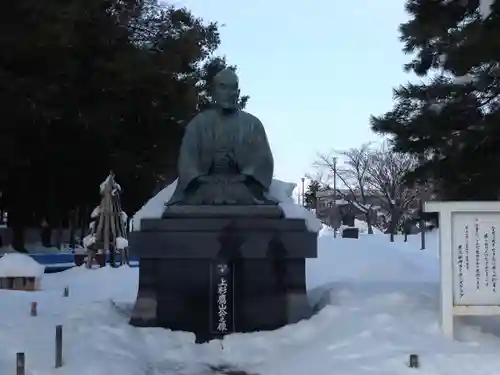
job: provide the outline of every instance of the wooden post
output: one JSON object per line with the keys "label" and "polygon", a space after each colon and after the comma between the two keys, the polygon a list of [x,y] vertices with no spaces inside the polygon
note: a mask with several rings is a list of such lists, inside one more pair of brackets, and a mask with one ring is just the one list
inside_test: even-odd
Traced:
{"label": "wooden post", "polygon": [[419,368],[419,358],[417,354],[410,354],[409,359],[409,367],[412,368]]}
{"label": "wooden post", "polygon": [[[101,244],[101,239],[100,235],[104,229],[104,220],[103,211],[104,209],[102,199],[101,198],[100,211],[99,217],[95,219],[94,224],[94,228],[92,232],[90,232],[95,234],[96,244],[96,245]],[[94,255],[98,254],[97,253],[98,249],[96,247],[95,251],[91,252]],[[106,254],[105,249],[100,249],[104,251],[104,256],[106,259]]]}
{"label": "wooden post", "polygon": [[58,368],[62,367],[63,362],[62,359],[62,350],[63,330],[62,331],[63,326],[61,325],[57,325],[56,328],[56,332],[55,353],[55,367]]}
{"label": "wooden post", "polygon": [[[114,219],[117,231],[115,238],[115,245],[116,243],[116,238],[121,237],[127,239],[128,237],[127,233],[126,224],[122,218],[122,212],[119,193],[118,193],[115,200],[113,201]],[[120,265],[129,264],[128,259],[128,252],[126,248],[124,249],[120,249],[120,256],[121,258]]]}
{"label": "wooden post", "polygon": [[87,253],[86,268],[90,269],[91,267],[92,269],[92,262],[94,255],[94,251],[89,249],[87,249]]}
{"label": "wooden post", "polygon": [[37,302],[31,302],[31,316],[35,317],[36,315],[37,317]]}
{"label": "wooden post", "polygon": [[[101,187],[101,200],[99,205],[100,211],[96,218],[94,218],[94,226],[90,230],[90,234],[95,236],[96,241],[95,250],[103,251],[104,263],[104,267],[106,264],[106,258],[109,257],[110,266],[115,267],[117,250],[116,245],[116,238],[121,237],[126,238],[126,228],[121,219],[121,206],[119,198],[119,191],[118,186],[115,181],[112,170]],[[119,249],[121,254],[120,261],[121,266],[125,260],[128,264],[128,258],[125,250]]]}
{"label": "wooden post", "polygon": [[16,375],[25,375],[25,353],[16,353]]}
{"label": "wooden post", "polygon": [[[112,267],[116,267],[116,261],[115,257],[116,253],[116,238],[118,237],[115,218],[116,213],[115,212],[115,208],[111,196],[112,196],[110,191],[108,200],[109,200],[108,204],[109,208],[108,217],[110,228],[111,233],[110,244],[110,262]],[[120,260],[120,266],[123,261],[122,256]]]}
{"label": "wooden post", "polygon": [[110,196],[110,184],[108,183],[105,188],[104,193],[103,202],[101,216],[102,220],[104,220],[104,226],[103,237],[104,249],[103,249],[105,256],[109,254],[110,267],[115,267],[114,260],[114,249],[111,248],[110,233],[111,230],[110,225],[110,209],[111,211],[110,205],[111,201]]}

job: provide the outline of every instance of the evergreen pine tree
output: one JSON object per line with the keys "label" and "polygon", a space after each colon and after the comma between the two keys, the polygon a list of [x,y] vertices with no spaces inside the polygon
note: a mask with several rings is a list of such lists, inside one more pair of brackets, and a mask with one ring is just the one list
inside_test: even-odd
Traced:
{"label": "evergreen pine tree", "polygon": [[404,52],[415,55],[414,59],[406,65],[405,69],[425,78],[422,82],[406,84],[394,89],[395,105],[393,109],[381,116],[372,117],[371,122],[373,131],[391,136],[395,150],[420,155],[422,163],[407,177],[416,179],[433,178],[439,185],[441,197],[451,199],[498,199],[500,182],[490,176],[500,167],[500,129],[498,125],[500,118],[500,1],[495,1],[487,18],[479,13],[479,1],[408,0],[405,7],[413,19],[400,26],[401,39],[404,43]]}
{"label": "evergreen pine tree", "polygon": [[13,229],[14,247],[23,251],[23,231],[26,226],[39,225],[43,218],[54,228],[67,226],[69,212],[84,212],[93,206],[93,188],[110,169],[128,190],[122,203],[126,212],[134,212],[149,198],[158,184],[172,181],[175,177],[177,154],[185,125],[210,97],[205,88],[214,68],[221,69],[226,65],[225,59],[217,59],[214,54],[220,42],[216,23],[206,23],[186,9],[161,4],[156,0],[73,0],[67,1],[47,0],[42,3],[34,0],[21,0],[4,4],[0,18],[0,100],[3,104],[0,108],[0,186],[3,208],[9,213],[9,226]]}
{"label": "evergreen pine tree", "polygon": [[321,190],[321,184],[318,180],[313,180],[309,182],[308,186],[304,195],[305,207],[308,209],[316,209],[317,207],[317,200],[316,193]]}

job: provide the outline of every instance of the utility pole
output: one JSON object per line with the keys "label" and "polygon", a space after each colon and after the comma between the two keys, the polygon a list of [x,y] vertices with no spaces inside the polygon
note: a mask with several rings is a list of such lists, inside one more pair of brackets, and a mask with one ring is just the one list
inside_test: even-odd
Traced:
{"label": "utility pole", "polygon": [[[425,186],[421,186],[418,191],[419,195],[419,212],[420,210],[419,224],[421,236],[421,250],[425,250],[426,246],[425,245],[425,233],[426,227],[424,217],[423,218],[424,206],[423,198],[424,196],[424,190]],[[420,166],[425,162],[425,158],[423,154],[419,154],[419,164]]]}
{"label": "utility pole", "polygon": [[[336,184],[337,166],[337,158],[335,157],[333,157],[333,175],[334,173],[333,179],[334,179],[333,183],[334,187],[333,188],[334,192],[333,197],[333,205],[334,209],[338,211],[336,205],[337,188]],[[334,238],[336,238],[337,234],[337,228],[334,228]]]}
{"label": "utility pole", "polygon": [[419,224],[421,236],[421,250],[425,250],[426,246],[425,245],[425,232],[426,228],[425,225],[425,221],[423,217],[424,206],[422,190],[424,189],[419,189],[419,205],[420,217]]}
{"label": "utility pole", "polygon": [[305,178],[303,177],[301,178],[302,186],[302,205],[304,208],[305,204]]}

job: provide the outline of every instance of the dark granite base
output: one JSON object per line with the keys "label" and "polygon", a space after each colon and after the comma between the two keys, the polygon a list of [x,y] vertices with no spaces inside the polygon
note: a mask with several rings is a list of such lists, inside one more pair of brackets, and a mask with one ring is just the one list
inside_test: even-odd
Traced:
{"label": "dark granite base", "polygon": [[[211,315],[210,266],[211,262],[207,260],[141,260],[139,293],[130,324],[137,326],[158,326],[174,330],[194,332],[197,336],[197,340],[217,337],[216,333],[211,331]],[[311,316],[312,310],[308,302],[305,287],[305,260],[285,260],[283,280],[276,277],[275,266],[268,261],[252,260],[243,260],[235,263],[234,302],[234,332],[247,332],[276,329],[290,323],[294,323]],[[148,269],[158,275],[156,283],[152,282],[151,275],[144,276],[143,269]]]}
{"label": "dark granite base", "polygon": [[316,257],[316,233],[308,232],[303,220],[272,219],[243,218],[177,219],[148,220],[141,223],[142,231],[130,233],[129,242],[132,250],[139,258],[140,263],[138,295],[130,323],[135,326],[144,327],[158,326],[175,330],[194,332],[199,343],[221,336],[213,328],[213,310],[214,292],[211,288],[211,268],[215,262],[224,262],[234,268],[232,313],[234,320],[230,331],[245,332],[275,329],[311,316],[312,310],[307,301],[305,278],[305,257]]}
{"label": "dark granite base", "polygon": [[253,217],[282,218],[283,214],[282,209],[277,205],[253,205],[249,206],[229,205],[224,205],[220,206],[214,205],[202,205],[198,206],[188,205],[174,205],[166,207],[162,217],[163,219],[173,218],[178,218],[183,219],[187,217],[194,218],[207,218],[211,219],[218,218],[246,218]]}

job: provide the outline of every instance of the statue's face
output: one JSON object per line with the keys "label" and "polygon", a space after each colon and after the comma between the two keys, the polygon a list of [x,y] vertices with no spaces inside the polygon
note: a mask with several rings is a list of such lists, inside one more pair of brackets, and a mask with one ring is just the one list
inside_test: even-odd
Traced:
{"label": "statue's face", "polygon": [[220,79],[215,83],[214,92],[214,98],[217,104],[224,109],[233,109],[237,108],[238,104],[239,96],[240,92],[238,82],[234,80],[230,79]]}

